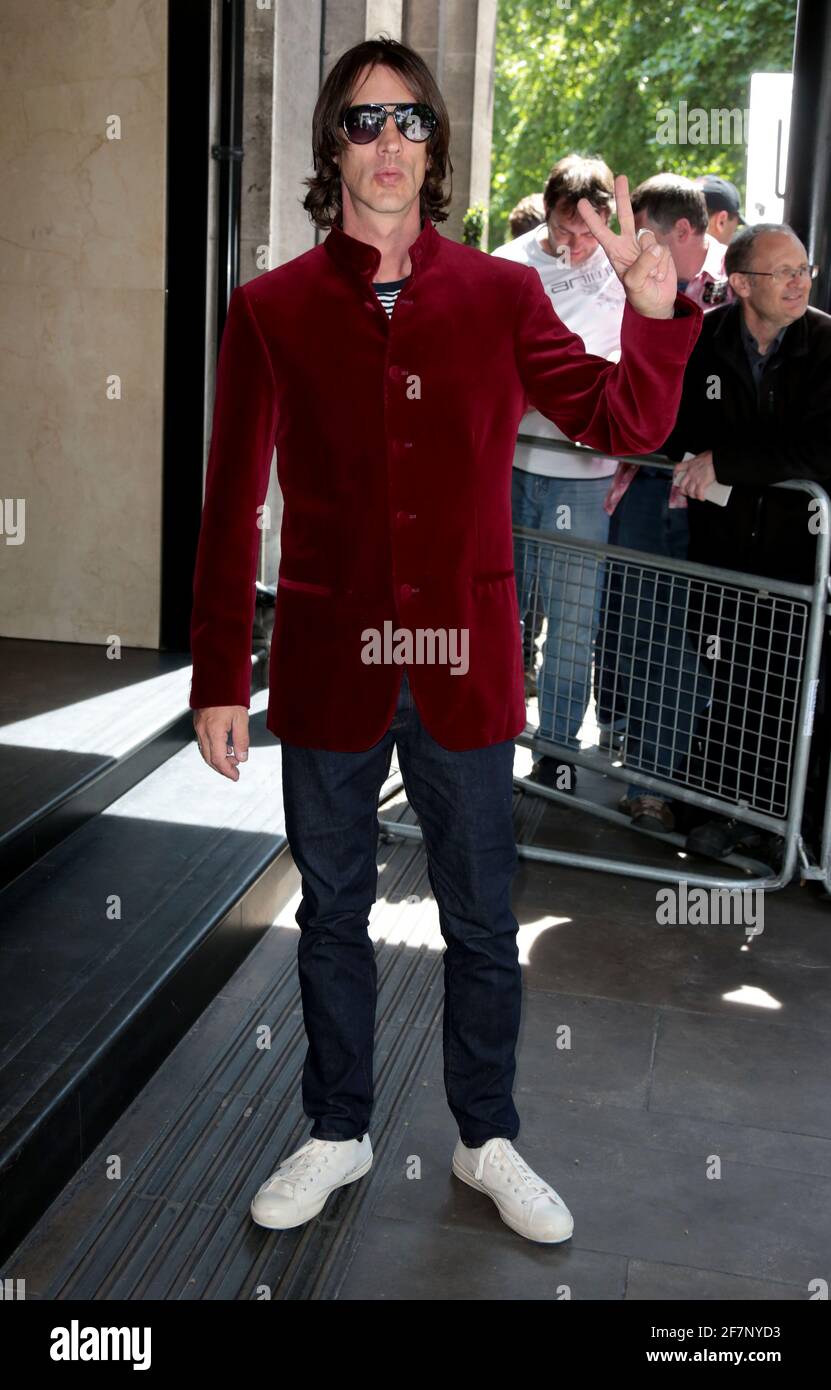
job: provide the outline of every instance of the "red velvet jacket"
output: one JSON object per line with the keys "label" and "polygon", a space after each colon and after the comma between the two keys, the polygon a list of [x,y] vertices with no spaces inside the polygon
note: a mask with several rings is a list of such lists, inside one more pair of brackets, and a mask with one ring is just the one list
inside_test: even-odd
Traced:
{"label": "red velvet jacket", "polygon": [[513,568],[511,473],[518,422],[530,404],[554,421],[570,438],[611,453],[647,453],[667,439],[675,420],[685,365],[700,330],[702,311],[679,294],[672,320],[651,320],[625,305],[619,364],[591,355],[558,318],[535,269],[455,243],[426,221],[409,251],[412,270],[389,319],[372,289],[381,253],[335,226],[320,245],[233,291],[221,345],[205,497],[194,579],[191,708],[250,703],[251,645],[261,518],[275,444],[284,507],[279,578],[271,653],[267,728],[286,741],[329,750],[365,750],[383,737],[396,707],[402,666],[365,662],[365,629],[468,629],[468,671],[455,675],[451,663],[407,666],[414,698],[425,729],[447,749],[467,750],[516,737],[526,723],[518,607]]}

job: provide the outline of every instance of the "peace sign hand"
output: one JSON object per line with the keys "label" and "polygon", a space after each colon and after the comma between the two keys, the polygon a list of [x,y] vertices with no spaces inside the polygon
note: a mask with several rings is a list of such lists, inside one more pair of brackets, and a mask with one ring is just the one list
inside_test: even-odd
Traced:
{"label": "peace sign hand", "polygon": [[616,235],[601,218],[585,197],[577,202],[577,211],[603,248],[614,270],[623,284],[627,298],[632,307],[645,316],[655,318],[672,318],[677,289],[677,278],[669,247],[659,246],[653,233],[645,228],[636,234],[626,175],[617,175],[614,182],[617,213],[621,231]]}

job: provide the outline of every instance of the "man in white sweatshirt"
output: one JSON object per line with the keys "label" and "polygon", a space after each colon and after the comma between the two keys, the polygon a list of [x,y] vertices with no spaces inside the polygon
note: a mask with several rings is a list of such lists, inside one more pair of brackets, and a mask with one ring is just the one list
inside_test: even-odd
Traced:
{"label": "man in white sweatshirt", "polygon": [[[535,267],[558,315],[582,339],[587,351],[614,361],[620,357],[620,330],[626,296],[601,247],[577,211],[578,199],[586,197],[606,223],[614,212],[614,179],[603,160],[571,154],[554,164],[543,191],[546,222],[492,252]],[[574,572],[536,543],[515,539],[515,568],[521,620],[525,618],[536,587],[548,627],[538,687],[539,719],[531,779],[562,790],[573,790],[577,779],[574,765],[543,751],[546,742],[576,748],[591,689],[592,644],[598,621],[602,585],[599,562],[587,557]],[[572,538],[602,542],[608,539],[609,518],[603,507],[616,459],[581,458],[555,424],[532,409],[522,419],[514,461],[512,503],[514,524],[530,528],[563,532]],[[555,441],[566,441],[559,450]]]}

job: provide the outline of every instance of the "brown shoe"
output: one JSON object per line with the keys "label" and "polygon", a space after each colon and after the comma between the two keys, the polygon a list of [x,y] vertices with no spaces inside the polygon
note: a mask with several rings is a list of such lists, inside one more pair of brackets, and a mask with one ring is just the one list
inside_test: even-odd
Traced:
{"label": "brown shoe", "polygon": [[630,816],[633,824],[643,829],[665,833],[673,832],[675,825],[675,818],[668,802],[656,796],[643,795],[630,799],[624,796],[619,803],[619,809]]}

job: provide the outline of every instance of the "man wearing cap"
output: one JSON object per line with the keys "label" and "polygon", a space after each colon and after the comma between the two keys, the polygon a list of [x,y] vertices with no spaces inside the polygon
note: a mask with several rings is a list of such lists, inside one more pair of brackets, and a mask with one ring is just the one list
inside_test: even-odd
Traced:
{"label": "man wearing cap", "polygon": [[729,244],[739,227],[747,225],[740,213],[739,195],[735,184],[719,175],[707,174],[696,179],[696,185],[704,194],[708,215],[708,235],[724,245]]}

